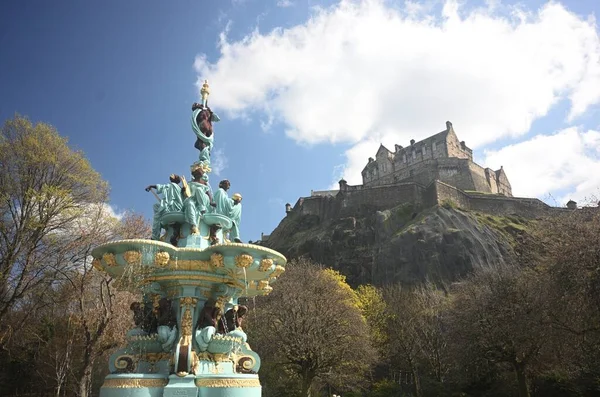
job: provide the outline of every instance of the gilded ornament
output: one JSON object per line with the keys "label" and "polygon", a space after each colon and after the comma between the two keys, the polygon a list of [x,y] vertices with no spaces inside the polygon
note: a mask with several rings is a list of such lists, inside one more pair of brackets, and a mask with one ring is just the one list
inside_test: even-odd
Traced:
{"label": "gilded ornament", "polygon": [[164,267],[169,263],[169,260],[170,256],[168,252],[162,251],[161,252],[157,252],[155,255],[155,264],[159,266]]}
{"label": "gilded ornament", "polygon": [[257,290],[264,290],[268,288],[269,286],[269,281],[265,280],[262,280],[258,282]]}
{"label": "gilded ornament", "polygon": [[250,266],[253,262],[254,260],[252,256],[247,254],[241,254],[235,257],[235,265],[240,268],[246,268]]}
{"label": "gilded ornament", "polygon": [[259,270],[260,271],[265,272],[269,270],[272,266],[273,265],[273,261],[274,260],[266,258],[268,259],[263,259],[260,261]]}
{"label": "gilded ornament", "polygon": [[244,379],[222,378],[197,378],[195,382],[197,387],[218,388],[234,388],[257,387],[261,387],[260,383],[258,379]]}
{"label": "gilded ornament", "polygon": [[96,270],[101,271],[103,270],[100,259],[96,258],[92,260],[92,265]]}
{"label": "gilded ornament", "polygon": [[145,353],[147,354],[141,356],[141,360],[147,361],[153,364],[157,363],[159,361],[169,361],[173,358],[171,353],[160,352],[162,353]]}
{"label": "gilded ornament", "polygon": [[156,379],[134,378],[114,378],[110,379],[105,379],[104,383],[101,388],[151,388],[155,387],[159,388],[165,387],[168,383],[168,379]]}
{"label": "gilded ornament", "polygon": [[168,263],[170,269],[179,270],[197,271],[200,270],[211,270],[211,261],[195,260],[175,260],[171,259]]}
{"label": "gilded ornament", "polygon": [[218,253],[213,253],[210,258],[211,263],[213,267],[218,268],[223,268],[224,266],[224,259],[222,254]]}
{"label": "gilded ornament", "polygon": [[270,276],[275,278],[280,276],[284,271],[285,273],[285,269],[283,266],[279,265],[278,264],[275,268],[275,269],[271,275]]}
{"label": "gilded ornament", "polygon": [[263,289],[265,295],[268,295],[271,291],[272,293],[273,287],[269,286],[268,286]]}
{"label": "gilded ornament", "polygon": [[183,305],[194,305],[197,303],[198,299],[193,297],[191,297],[187,296],[189,297],[184,297],[180,299],[180,304]]}
{"label": "gilded ornament", "polygon": [[106,266],[112,267],[117,265],[115,257],[116,256],[112,253],[104,253],[102,257],[103,261],[108,265]]}
{"label": "gilded ornament", "polygon": [[132,251],[126,251],[123,255],[124,258],[127,263],[131,265],[134,264],[140,264],[141,262],[142,255],[139,251],[135,251],[131,250]]}

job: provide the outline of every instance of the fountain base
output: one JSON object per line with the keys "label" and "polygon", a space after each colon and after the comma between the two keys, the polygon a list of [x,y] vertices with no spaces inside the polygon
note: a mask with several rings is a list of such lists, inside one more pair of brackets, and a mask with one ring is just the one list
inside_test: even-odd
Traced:
{"label": "fountain base", "polygon": [[202,376],[188,375],[184,376],[170,375],[167,379],[164,375],[142,374],[113,374],[106,377],[100,392],[100,397],[261,397],[261,390],[258,375],[253,374],[200,375]]}

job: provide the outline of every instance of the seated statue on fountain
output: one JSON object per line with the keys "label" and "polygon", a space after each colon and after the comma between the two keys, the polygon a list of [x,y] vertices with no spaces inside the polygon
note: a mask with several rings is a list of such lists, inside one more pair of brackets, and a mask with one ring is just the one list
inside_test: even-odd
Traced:
{"label": "seated statue on fountain", "polygon": [[208,299],[205,303],[203,308],[198,318],[196,334],[196,341],[201,352],[207,351],[208,345],[212,338],[216,332],[217,322],[221,314],[220,310],[216,305],[215,299]]}
{"label": "seated statue on fountain", "polygon": [[163,350],[166,352],[170,351],[177,336],[177,319],[173,312],[171,300],[163,297],[159,301],[156,316],[158,340],[162,345]]}
{"label": "seated statue on fountain", "polygon": [[219,188],[214,195],[214,205],[216,213],[227,216],[232,220],[233,224],[229,231],[231,239],[238,244],[242,241],[239,238],[240,235],[239,230],[239,226],[241,219],[241,204],[242,196],[238,193],[234,194],[233,198],[229,198],[227,191],[228,191],[231,185],[228,180],[222,180],[219,184]]}
{"label": "seated statue on fountain", "polygon": [[169,184],[162,184],[150,185],[144,189],[149,192],[155,189],[157,193],[163,195],[162,199],[155,193],[153,192],[159,201],[153,205],[154,212],[152,232],[152,240],[159,240],[161,228],[161,216],[165,213],[171,211],[181,211],[183,207],[183,201],[179,184],[182,180],[178,175],[172,174],[169,176],[170,182]]}
{"label": "seated statue on fountain", "polygon": [[208,184],[203,177],[205,173],[201,165],[196,165],[192,170],[192,175],[193,179],[187,184],[184,180],[186,198],[183,203],[185,217],[185,221],[191,225],[191,234],[199,234],[198,223],[202,215],[204,215],[209,209],[212,198]]}
{"label": "seated statue on fountain", "polygon": [[247,337],[241,326],[242,325],[243,317],[247,314],[248,310],[247,306],[241,305],[236,305],[226,311],[224,316],[222,316],[219,322],[218,331],[221,334],[225,334],[229,336],[238,337],[242,339],[242,343],[246,343]]}

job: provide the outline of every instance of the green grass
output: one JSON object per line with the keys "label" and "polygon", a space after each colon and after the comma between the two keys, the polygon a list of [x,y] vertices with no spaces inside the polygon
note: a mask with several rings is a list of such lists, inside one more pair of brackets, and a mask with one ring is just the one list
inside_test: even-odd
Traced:
{"label": "green grass", "polygon": [[475,216],[478,222],[491,228],[498,231],[511,240],[514,240],[514,235],[527,232],[530,221],[522,217],[510,215],[511,216],[501,216],[477,212],[471,213]]}

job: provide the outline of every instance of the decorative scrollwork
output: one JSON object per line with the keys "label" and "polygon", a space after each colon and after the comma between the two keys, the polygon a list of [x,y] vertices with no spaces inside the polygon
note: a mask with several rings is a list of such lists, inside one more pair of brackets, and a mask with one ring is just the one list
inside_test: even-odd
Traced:
{"label": "decorative scrollwork", "polygon": [[132,355],[122,355],[115,358],[114,365],[118,373],[130,373],[134,372],[137,362],[137,358]]}
{"label": "decorative scrollwork", "polygon": [[247,355],[242,355],[244,356],[239,356],[236,361],[236,371],[239,373],[249,373],[256,372],[253,369],[257,363],[255,358],[251,356]]}

